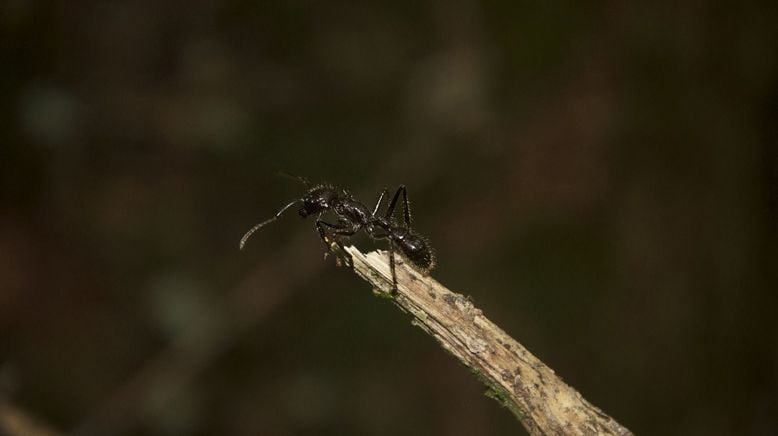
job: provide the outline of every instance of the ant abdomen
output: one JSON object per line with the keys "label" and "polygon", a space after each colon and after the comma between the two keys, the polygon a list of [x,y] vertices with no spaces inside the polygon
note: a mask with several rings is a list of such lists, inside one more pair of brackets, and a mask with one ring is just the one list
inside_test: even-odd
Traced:
{"label": "ant abdomen", "polygon": [[426,239],[421,236],[410,231],[407,231],[402,234],[394,234],[393,241],[400,249],[405,257],[419,269],[423,272],[428,272],[434,268],[435,264],[435,258],[434,253]]}

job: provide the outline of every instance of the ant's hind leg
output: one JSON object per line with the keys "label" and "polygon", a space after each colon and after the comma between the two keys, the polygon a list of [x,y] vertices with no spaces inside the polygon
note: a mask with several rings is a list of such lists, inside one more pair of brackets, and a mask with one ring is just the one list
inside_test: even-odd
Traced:
{"label": "ant's hind leg", "polygon": [[394,242],[390,240],[390,251],[389,255],[391,276],[392,278],[392,295],[396,295],[398,291],[395,261],[395,246]]}
{"label": "ant's hind leg", "polygon": [[400,185],[388,207],[386,214],[386,219],[392,216],[394,212],[399,197],[401,193],[403,197],[403,218],[406,228],[410,228],[412,219],[411,216],[409,203],[407,195],[407,191],[405,185]]}

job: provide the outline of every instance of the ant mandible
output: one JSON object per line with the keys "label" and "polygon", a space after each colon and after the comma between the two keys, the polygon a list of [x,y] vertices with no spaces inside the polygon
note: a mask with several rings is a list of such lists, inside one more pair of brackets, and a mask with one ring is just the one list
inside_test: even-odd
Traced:
{"label": "ant mandible", "polygon": [[[406,187],[401,185],[390,202],[384,215],[379,215],[378,212],[388,191],[385,187],[381,193],[372,211],[365,205],[354,198],[348,191],[340,189],[328,184],[312,185],[307,179],[286,173],[281,173],[304,184],[308,190],[304,196],[291,202],[283,207],[272,217],[256,225],[246,232],[239,244],[241,251],[250,236],[257,230],[281,217],[285,211],[300,202],[302,206],[297,213],[304,218],[312,215],[316,217],[315,226],[326,249],[325,255],[332,251],[329,240],[333,241],[342,249],[341,238],[348,238],[363,229],[373,240],[388,240],[390,249],[390,268],[392,276],[393,291],[397,291],[397,284],[395,268],[395,253],[398,247],[402,256],[423,273],[429,272],[435,265],[435,258],[433,250],[426,239],[411,229],[411,217]],[[398,224],[393,217],[396,205],[401,194],[403,198],[403,225]],[[320,215],[331,210],[339,220],[334,224],[323,220]],[[352,266],[350,258],[348,263]]]}

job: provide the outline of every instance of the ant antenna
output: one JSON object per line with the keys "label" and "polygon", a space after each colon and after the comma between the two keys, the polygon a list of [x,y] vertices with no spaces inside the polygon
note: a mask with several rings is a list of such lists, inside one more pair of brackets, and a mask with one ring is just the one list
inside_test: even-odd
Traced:
{"label": "ant antenna", "polygon": [[302,201],[301,199],[297,199],[288,204],[282,208],[271,218],[256,225],[246,232],[240,241],[239,249],[242,250],[246,242],[251,235],[256,231],[262,227],[278,219],[289,208],[295,204]]}
{"label": "ant antenna", "polygon": [[292,179],[302,183],[307,187],[305,188],[311,188],[311,183],[307,178],[300,176],[292,174],[283,170],[278,170],[278,174],[284,177]]}

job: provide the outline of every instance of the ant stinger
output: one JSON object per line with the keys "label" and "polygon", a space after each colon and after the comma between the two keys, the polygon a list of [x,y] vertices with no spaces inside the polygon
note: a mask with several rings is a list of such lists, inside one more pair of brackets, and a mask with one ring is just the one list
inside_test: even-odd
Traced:
{"label": "ant stinger", "polygon": [[[411,217],[405,185],[399,186],[384,215],[379,215],[378,212],[388,191],[385,187],[382,191],[372,212],[362,203],[357,200],[347,191],[325,184],[313,186],[306,178],[285,174],[303,183],[309,189],[301,199],[294,200],[280,209],[273,217],[254,226],[244,235],[240,242],[241,250],[250,236],[257,230],[281,217],[287,209],[298,203],[302,204],[297,213],[304,218],[312,215],[316,217],[315,226],[328,254],[331,250],[329,240],[333,241],[343,248],[341,239],[350,237],[362,229],[374,240],[388,240],[390,250],[390,266],[393,284],[393,291],[397,290],[395,267],[395,253],[398,247],[401,255],[422,272],[427,273],[435,267],[435,254],[426,239],[411,229]],[[398,224],[393,215],[400,193],[403,198],[403,224]],[[337,217],[338,221],[334,224],[322,220],[320,215],[331,210]]]}

